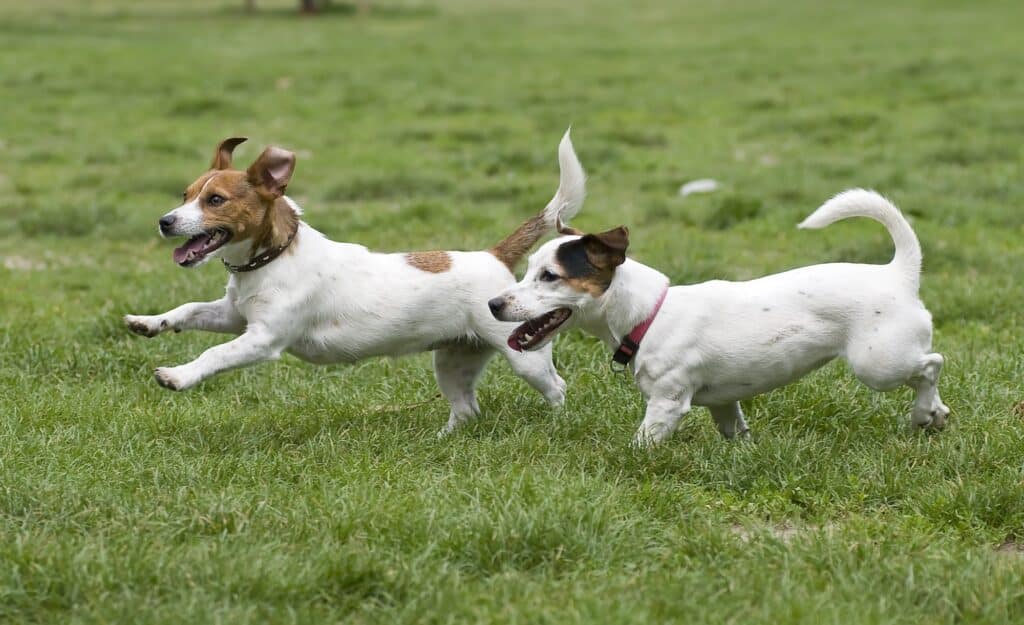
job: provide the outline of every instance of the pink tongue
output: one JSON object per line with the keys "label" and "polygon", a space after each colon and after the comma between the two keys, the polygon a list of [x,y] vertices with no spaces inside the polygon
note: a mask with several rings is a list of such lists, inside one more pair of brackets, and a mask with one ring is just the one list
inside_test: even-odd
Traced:
{"label": "pink tongue", "polygon": [[180,247],[176,248],[173,252],[173,258],[176,263],[180,264],[188,260],[189,252],[194,250],[197,251],[202,249],[209,241],[209,235],[202,235],[190,240]]}
{"label": "pink tongue", "polygon": [[517,352],[522,352],[523,348],[520,346],[515,334],[512,335],[507,338],[507,343],[510,348]]}

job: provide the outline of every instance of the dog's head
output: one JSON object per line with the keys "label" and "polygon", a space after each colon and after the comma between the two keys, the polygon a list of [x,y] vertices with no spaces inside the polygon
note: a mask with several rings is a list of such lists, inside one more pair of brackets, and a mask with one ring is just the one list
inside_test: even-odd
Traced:
{"label": "dog's head", "polygon": [[198,266],[217,253],[227,243],[251,240],[254,249],[269,244],[280,235],[282,211],[294,215],[287,205],[281,206],[283,195],[293,173],[296,159],[293,153],[277,147],[267,147],[246,171],[232,169],[232,151],[246,138],[227,138],[217,146],[210,169],[188,186],[183,195],[184,203],[159,219],[159,232],[163,237],[184,236],[190,237],[185,244],[175,249],[173,255],[174,261],[184,267]]}
{"label": "dog's head", "polygon": [[502,321],[524,321],[508,338],[509,347],[517,351],[538,349],[552,339],[574,313],[588,314],[599,302],[611,284],[617,267],[625,262],[629,239],[628,228],[622,226],[597,234],[583,234],[574,229],[561,227],[560,232],[564,235],[541,246],[529,259],[526,274],[521,281],[487,302],[495,318]]}

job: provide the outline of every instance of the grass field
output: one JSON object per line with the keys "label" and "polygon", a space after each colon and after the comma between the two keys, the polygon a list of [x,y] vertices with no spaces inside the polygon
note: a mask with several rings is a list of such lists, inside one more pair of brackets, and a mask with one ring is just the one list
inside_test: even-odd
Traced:
{"label": "grass field", "polygon": [[[318,18],[299,18],[291,1],[261,1],[258,14],[244,15],[238,2],[0,1],[0,589],[0,621],[15,623],[646,623],[1012,623],[1024,617],[1024,417],[1012,409],[1023,397],[1024,248],[1024,91],[1019,2],[508,2],[375,0],[367,16],[342,3]],[[750,277],[825,260],[886,262],[892,245],[879,225],[851,221],[814,233],[794,226],[833,193],[850,186],[875,187],[910,214],[926,255],[922,297],[935,316],[935,347],[948,359],[940,390],[953,413],[948,430],[933,436],[906,432],[911,392],[871,393],[838,364],[745,404],[756,442],[736,445],[721,440],[705,410],[694,410],[669,444],[645,453],[628,447],[643,406],[630,380],[608,374],[608,353],[592,338],[570,333],[556,344],[556,361],[570,388],[566,411],[553,415],[538,396],[496,360],[480,387],[485,417],[445,441],[433,436],[448,417],[425,356],[319,368],[291,359],[218,376],[186,394],[169,393],[153,383],[152,367],[184,363],[224,337],[186,333],[148,340],[128,334],[119,318],[219,296],[226,274],[214,263],[191,272],[175,267],[154,223],[204,169],[218,140],[238,133],[252,138],[236,154],[245,163],[271,142],[299,152],[291,193],[306,208],[306,220],[332,237],[381,249],[478,249],[492,244],[547,201],[557,184],[555,145],[568,124],[590,177],[588,201],[574,224],[587,230],[629,224],[633,255],[682,282]],[[724,181],[720,193],[681,199],[678,185],[703,176]]]}

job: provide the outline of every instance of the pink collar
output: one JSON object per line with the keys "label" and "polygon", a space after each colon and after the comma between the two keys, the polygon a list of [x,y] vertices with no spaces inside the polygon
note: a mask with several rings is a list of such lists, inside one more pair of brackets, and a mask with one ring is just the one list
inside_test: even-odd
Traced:
{"label": "pink collar", "polygon": [[[614,371],[624,370],[631,360],[637,351],[643,338],[652,324],[661,308],[666,298],[669,287],[670,286],[666,285],[659,298],[653,310],[647,318],[641,323],[633,328],[631,332],[622,339],[618,348],[613,355],[612,362],[612,367]],[[615,369],[615,363],[618,363],[623,369]]]}

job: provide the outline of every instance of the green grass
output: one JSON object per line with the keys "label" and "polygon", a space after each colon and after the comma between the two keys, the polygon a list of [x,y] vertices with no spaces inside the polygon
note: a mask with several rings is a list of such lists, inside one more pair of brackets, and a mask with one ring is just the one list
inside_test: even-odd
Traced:
{"label": "green grass", "polygon": [[[1024,419],[1011,408],[1024,397],[1020,267],[1024,266],[1024,77],[1020,68],[1022,4],[935,2],[510,2],[376,0],[370,15],[355,15],[348,4],[316,19],[294,16],[291,1],[261,1],[257,15],[243,15],[238,2],[0,1],[0,575],[0,621],[72,623],[449,623],[1009,623],[1024,620],[1024,558],[996,547],[1024,537]],[[921,295],[936,317],[936,348],[947,357],[941,393],[954,412],[947,432],[926,437],[905,432],[910,391],[872,394],[838,364],[745,405],[757,441],[735,445],[720,440],[706,412],[696,409],[669,444],[646,453],[628,448],[643,407],[629,379],[609,375],[606,351],[591,338],[571,333],[556,345],[557,364],[570,385],[567,409],[556,415],[500,362],[491,366],[479,392],[487,416],[446,441],[433,437],[448,415],[436,392],[427,355],[320,369],[291,359],[222,375],[183,395],[163,391],[151,379],[153,366],[184,363],[223,337],[187,333],[148,340],[129,335],[119,318],[218,296],[226,275],[214,264],[192,272],[176,268],[154,222],[204,168],[220,138],[244,133],[239,163],[272,141],[299,152],[291,193],[305,206],[308,222],[335,238],[383,249],[477,249],[491,244],[546,202],[556,185],[555,145],[568,124],[590,177],[588,201],[574,225],[590,229],[630,225],[633,255],[682,282],[747,277],[828,260],[886,261],[892,246],[877,223],[843,223],[820,232],[798,232],[794,225],[833,193],[853,185],[879,188],[910,214],[927,256]],[[724,182],[720,193],[684,199],[675,194],[680,183],[704,176]]]}

